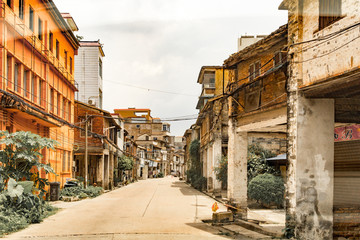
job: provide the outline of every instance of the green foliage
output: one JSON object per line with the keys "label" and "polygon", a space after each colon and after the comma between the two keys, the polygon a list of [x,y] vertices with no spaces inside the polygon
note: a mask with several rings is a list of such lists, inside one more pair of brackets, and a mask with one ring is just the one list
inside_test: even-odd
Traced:
{"label": "green foliage", "polygon": [[56,210],[46,203],[38,196],[32,194],[32,190],[33,182],[16,182],[14,179],[10,178],[7,185],[7,189],[0,193],[0,236],[4,234],[12,232],[24,228],[31,223],[39,223],[46,217]]}
{"label": "green foliage", "polygon": [[132,157],[129,157],[124,155],[120,157],[118,161],[118,169],[124,171],[132,170],[134,165],[134,161]]}
{"label": "green foliage", "polygon": [[163,178],[164,176],[165,175],[161,172],[157,174],[157,178]]}
{"label": "green foliage", "polygon": [[190,145],[190,167],[188,171],[187,172],[187,181],[195,188],[199,190],[202,190],[206,185],[206,180],[207,179],[202,176],[202,165],[200,159],[200,144],[199,140],[193,140]]}
{"label": "green foliage", "polygon": [[258,145],[250,145],[248,148],[248,182],[249,182],[255,177],[261,174],[270,173],[268,174],[280,175],[280,172],[273,167],[268,164],[265,159],[270,158],[275,156],[276,155]]}
{"label": "green foliage", "polygon": [[65,188],[61,190],[61,196],[73,197],[77,197],[81,199],[87,197],[94,198],[102,194],[103,192],[103,188],[101,187],[88,186],[86,189],[81,186],[82,187],[71,187]]}
{"label": "green foliage", "polygon": [[10,134],[6,131],[4,132],[0,132],[0,144],[4,144],[5,146],[4,150],[0,151],[0,178],[1,182],[0,187],[0,191],[3,191],[6,184],[9,180],[11,178],[17,181],[24,180],[33,181],[35,186],[40,190],[40,197],[44,196],[46,192],[45,187],[48,183],[47,179],[40,178],[39,173],[35,173],[32,171],[35,167],[39,172],[42,168],[47,173],[55,173],[50,165],[41,163],[40,160],[43,156],[39,152],[45,148],[54,149],[56,141],[47,138],[43,138],[36,134],[29,132],[24,132],[22,131]]}
{"label": "green foliage", "polygon": [[228,160],[226,156],[222,156],[219,162],[219,166],[214,169],[216,176],[217,180],[221,181],[223,189],[225,189],[227,185],[228,167]]}
{"label": "green foliage", "polygon": [[253,178],[250,182],[248,188],[248,194],[249,198],[256,200],[262,204],[275,204],[279,207],[283,205],[285,186],[284,188],[284,183],[281,177],[272,175],[267,173],[265,174],[259,175]]}

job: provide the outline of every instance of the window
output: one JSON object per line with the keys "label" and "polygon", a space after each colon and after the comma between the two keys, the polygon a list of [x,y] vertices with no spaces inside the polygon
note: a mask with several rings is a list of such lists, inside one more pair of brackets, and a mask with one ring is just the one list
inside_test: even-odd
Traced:
{"label": "window", "polygon": [[40,80],[39,81],[38,96],[38,104],[41,105],[42,103],[43,94],[42,89],[43,82]]}
{"label": "window", "polygon": [[49,34],[49,49],[52,53],[53,51],[53,34],[51,31]]}
{"label": "window", "polygon": [[68,121],[71,122],[71,103],[72,102],[68,101],[68,109],[67,107],[68,111]]}
{"label": "window", "polygon": [[17,63],[15,63],[14,68],[14,91],[18,92],[20,90],[19,85],[19,79],[18,79],[20,74],[19,73],[19,64]]}
{"label": "window", "polygon": [[63,151],[62,167],[62,171],[65,172],[66,168],[66,151]]}
{"label": "window", "polygon": [[67,65],[68,53],[65,49],[64,52],[64,59],[65,57],[64,62],[65,69],[67,69]]}
{"label": "window", "polygon": [[32,102],[35,102],[37,100],[36,97],[36,79],[35,75],[32,74],[31,79],[31,98]]}
{"label": "window", "polygon": [[60,49],[59,42],[60,41],[56,40],[56,58],[59,59],[59,55]]}
{"label": "window", "polygon": [[101,89],[99,89],[99,106],[97,107],[102,108],[103,102],[103,98]]}
{"label": "window", "polygon": [[67,169],[70,173],[71,169],[71,155],[69,151],[68,154],[68,158]]}
{"label": "window", "polygon": [[7,59],[7,85],[9,87],[11,87],[12,83],[12,60],[11,56],[8,56]]}
{"label": "window", "polygon": [[274,56],[274,67],[279,66],[281,64],[286,62],[287,60],[287,53],[285,52],[279,51],[275,53]]}
{"label": "window", "polygon": [[42,25],[42,21],[39,17],[38,22],[38,36],[39,40],[43,40],[43,32]]}
{"label": "window", "polygon": [[67,105],[66,104],[66,99],[64,98],[63,97],[62,106],[62,112],[63,112],[62,116],[65,120],[66,118],[66,111],[67,113],[66,108]]}
{"label": "window", "polygon": [[261,64],[259,60],[258,62],[251,64],[249,68],[249,80],[251,81],[255,79],[256,77],[260,76]]}
{"label": "window", "polygon": [[171,132],[170,131],[170,125],[165,124],[163,125],[162,126],[163,131]]}
{"label": "window", "polygon": [[54,91],[55,90],[51,88],[50,91],[50,106],[51,104],[50,109],[51,110],[49,111],[54,112],[54,107],[55,101],[54,97],[55,99]]}
{"label": "window", "polygon": [[34,31],[34,11],[31,6],[29,9],[29,26],[30,30]]}
{"label": "window", "polygon": [[11,8],[13,8],[13,1],[11,0],[7,0],[7,5]]}
{"label": "window", "polygon": [[23,84],[25,98],[26,97],[28,98],[30,94],[29,93],[29,76],[30,72],[29,70],[25,70],[24,72],[23,79]]}
{"label": "window", "polygon": [[58,92],[57,97],[57,115],[60,116],[61,110],[60,105],[61,107],[61,96]]}
{"label": "window", "polygon": [[24,19],[24,0],[19,0],[19,16],[23,21]]}
{"label": "window", "polygon": [[70,66],[70,74],[73,74],[73,61],[72,57],[69,58]]}
{"label": "window", "polygon": [[319,3],[319,30],[320,30],[330,25],[334,22],[341,18],[341,0],[320,0]]}
{"label": "window", "polygon": [[102,62],[100,58],[99,61],[99,75],[102,79],[103,73],[102,66]]}

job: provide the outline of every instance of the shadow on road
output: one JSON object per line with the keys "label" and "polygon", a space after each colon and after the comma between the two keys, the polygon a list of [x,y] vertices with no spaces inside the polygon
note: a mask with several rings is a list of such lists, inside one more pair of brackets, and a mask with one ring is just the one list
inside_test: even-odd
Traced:
{"label": "shadow on road", "polygon": [[188,185],[185,182],[181,181],[177,181],[173,183],[172,183],[171,187],[178,188],[179,188],[180,192],[184,195],[188,196],[192,195],[194,196],[198,195],[202,195],[202,193]]}

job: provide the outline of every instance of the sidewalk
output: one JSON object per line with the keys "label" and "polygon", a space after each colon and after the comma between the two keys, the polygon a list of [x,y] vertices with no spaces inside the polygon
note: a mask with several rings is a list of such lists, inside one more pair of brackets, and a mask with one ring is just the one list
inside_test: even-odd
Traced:
{"label": "sidewalk", "polygon": [[[283,230],[285,227],[285,209],[248,209],[248,213],[247,220],[237,220],[233,223],[223,227],[229,230],[234,232],[243,233],[244,229],[254,231],[260,234],[269,236],[270,237],[276,237],[280,238],[283,234]],[[215,198],[212,193],[204,192],[203,193],[211,197],[222,204],[226,204],[227,198]],[[221,193],[222,196],[226,196],[226,191],[223,190]]]}

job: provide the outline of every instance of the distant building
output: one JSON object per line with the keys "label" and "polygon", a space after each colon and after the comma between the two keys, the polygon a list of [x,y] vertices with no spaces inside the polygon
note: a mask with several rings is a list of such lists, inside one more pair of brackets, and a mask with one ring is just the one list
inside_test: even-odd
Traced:
{"label": "distant building", "polygon": [[97,41],[81,41],[79,50],[78,54],[75,58],[75,79],[78,85],[77,100],[82,102],[99,108],[103,108],[103,59],[105,56],[102,45],[99,40]]}
{"label": "distant building", "polygon": [[253,44],[259,41],[260,40],[264,39],[266,36],[266,35],[248,36],[244,35],[246,36],[240,36],[242,37],[238,38],[238,51],[240,51]]}

